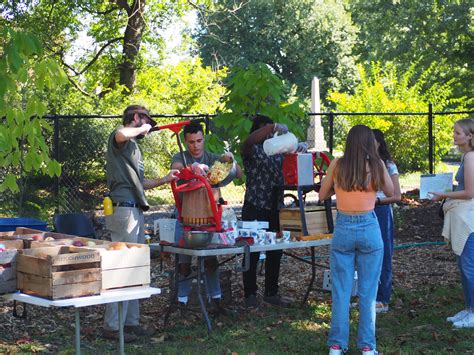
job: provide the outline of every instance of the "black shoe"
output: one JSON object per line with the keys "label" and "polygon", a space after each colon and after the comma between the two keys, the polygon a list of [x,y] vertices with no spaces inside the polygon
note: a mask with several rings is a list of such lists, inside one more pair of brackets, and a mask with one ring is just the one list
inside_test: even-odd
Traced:
{"label": "black shoe", "polygon": [[256,295],[249,295],[249,296],[245,298],[245,304],[247,308],[257,308],[257,300]]}
{"label": "black shoe", "polygon": [[[103,338],[108,339],[115,340],[119,340],[119,331],[117,331],[102,329],[102,334]],[[138,339],[136,335],[129,333],[128,333],[124,331],[124,342],[127,343],[133,342],[137,340]]]}
{"label": "black shoe", "polygon": [[155,332],[153,329],[138,325],[134,326],[124,326],[124,332],[125,332],[138,336],[152,336]]}
{"label": "black shoe", "polygon": [[293,302],[292,301],[292,300],[285,298],[277,294],[276,295],[270,296],[264,296],[263,298],[264,302],[265,302],[272,305],[281,307],[286,308],[292,307],[291,306]]}

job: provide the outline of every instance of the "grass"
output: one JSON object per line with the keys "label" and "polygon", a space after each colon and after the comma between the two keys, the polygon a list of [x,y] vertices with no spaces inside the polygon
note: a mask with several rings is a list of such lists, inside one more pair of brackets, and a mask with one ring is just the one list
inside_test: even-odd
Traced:
{"label": "grass", "polygon": [[[134,344],[126,344],[126,354],[320,354],[327,353],[327,335],[330,324],[330,293],[324,293],[304,308],[280,309],[270,307],[256,313],[247,313],[242,310],[240,314],[213,321],[214,330],[211,337],[207,336],[205,325],[201,319],[193,323],[186,323],[177,319],[177,313],[174,314],[175,325],[165,329],[154,337]],[[392,307],[389,313],[377,316],[377,328],[378,350],[387,354],[435,354],[468,353],[473,351],[474,333],[471,329],[454,330],[444,318],[455,313],[463,307],[461,287],[448,285],[443,287],[435,286],[414,290],[397,290],[393,296]],[[5,347],[0,343],[0,351],[10,352],[47,351],[43,344],[54,343],[58,345],[61,354],[74,354],[73,328],[59,327],[54,335],[36,334],[34,343]],[[82,343],[82,348],[85,353],[114,353],[117,349],[117,344],[97,338],[86,337]],[[357,354],[356,339],[358,311],[352,308],[349,354]],[[155,321],[161,324],[162,318]]]}

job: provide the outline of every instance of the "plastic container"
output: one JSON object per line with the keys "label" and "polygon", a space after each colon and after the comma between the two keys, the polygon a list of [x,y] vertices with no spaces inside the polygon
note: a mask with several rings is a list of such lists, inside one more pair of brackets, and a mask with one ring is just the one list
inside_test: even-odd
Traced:
{"label": "plastic container", "polygon": [[47,222],[36,219],[30,218],[0,218],[0,232],[9,231],[15,231],[17,227],[23,227],[40,230],[47,231]]}
{"label": "plastic container", "polygon": [[289,132],[280,136],[276,134],[271,138],[264,141],[263,146],[264,151],[269,157],[276,154],[291,153],[295,152],[298,146],[298,141],[295,135]]}
{"label": "plastic container", "polygon": [[177,226],[177,219],[164,218],[163,219],[159,219],[155,221],[155,235],[156,233],[156,227],[160,228],[159,229],[159,233],[160,241],[165,241],[172,244],[176,242]]}
{"label": "plastic container", "polygon": [[111,199],[109,193],[105,193],[104,195],[103,204],[104,215],[108,216],[113,214],[113,204]]}

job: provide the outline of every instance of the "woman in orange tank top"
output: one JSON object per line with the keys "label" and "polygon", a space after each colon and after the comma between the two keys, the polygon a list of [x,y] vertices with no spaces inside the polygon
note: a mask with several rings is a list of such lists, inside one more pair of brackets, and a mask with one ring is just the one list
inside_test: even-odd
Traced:
{"label": "woman in orange tank top", "polygon": [[376,354],[375,323],[375,303],[383,256],[383,243],[379,226],[374,210],[377,190],[382,190],[386,196],[393,196],[394,189],[385,165],[378,155],[374,135],[369,127],[362,125],[355,125],[348,133],[344,154],[340,159],[336,159],[331,162],[319,193],[320,200],[325,200],[335,193],[338,210],[330,254],[330,261],[332,288],[332,317],[328,343],[330,354],[337,355],[348,349],[349,339],[349,308],[355,269],[358,273],[359,321],[357,345],[364,355]]}

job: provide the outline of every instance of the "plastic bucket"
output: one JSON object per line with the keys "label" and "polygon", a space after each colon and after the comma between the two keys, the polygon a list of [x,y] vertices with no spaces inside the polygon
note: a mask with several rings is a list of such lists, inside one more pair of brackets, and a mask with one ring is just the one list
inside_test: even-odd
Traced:
{"label": "plastic bucket", "polygon": [[[160,241],[165,241],[169,243],[175,243],[175,238],[177,230],[176,225],[177,227],[177,220],[175,219],[163,218],[165,219],[159,219],[155,221],[155,227],[158,227],[159,233]],[[155,233],[156,235],[156,230]]]}
{"label": "plastic bucket", "polygon": [[0,232],[7,231],[15,231],[17,227],[24,227],[43,231],[47,231],[47,222],[36,219],[30,218],[0,218]]}

